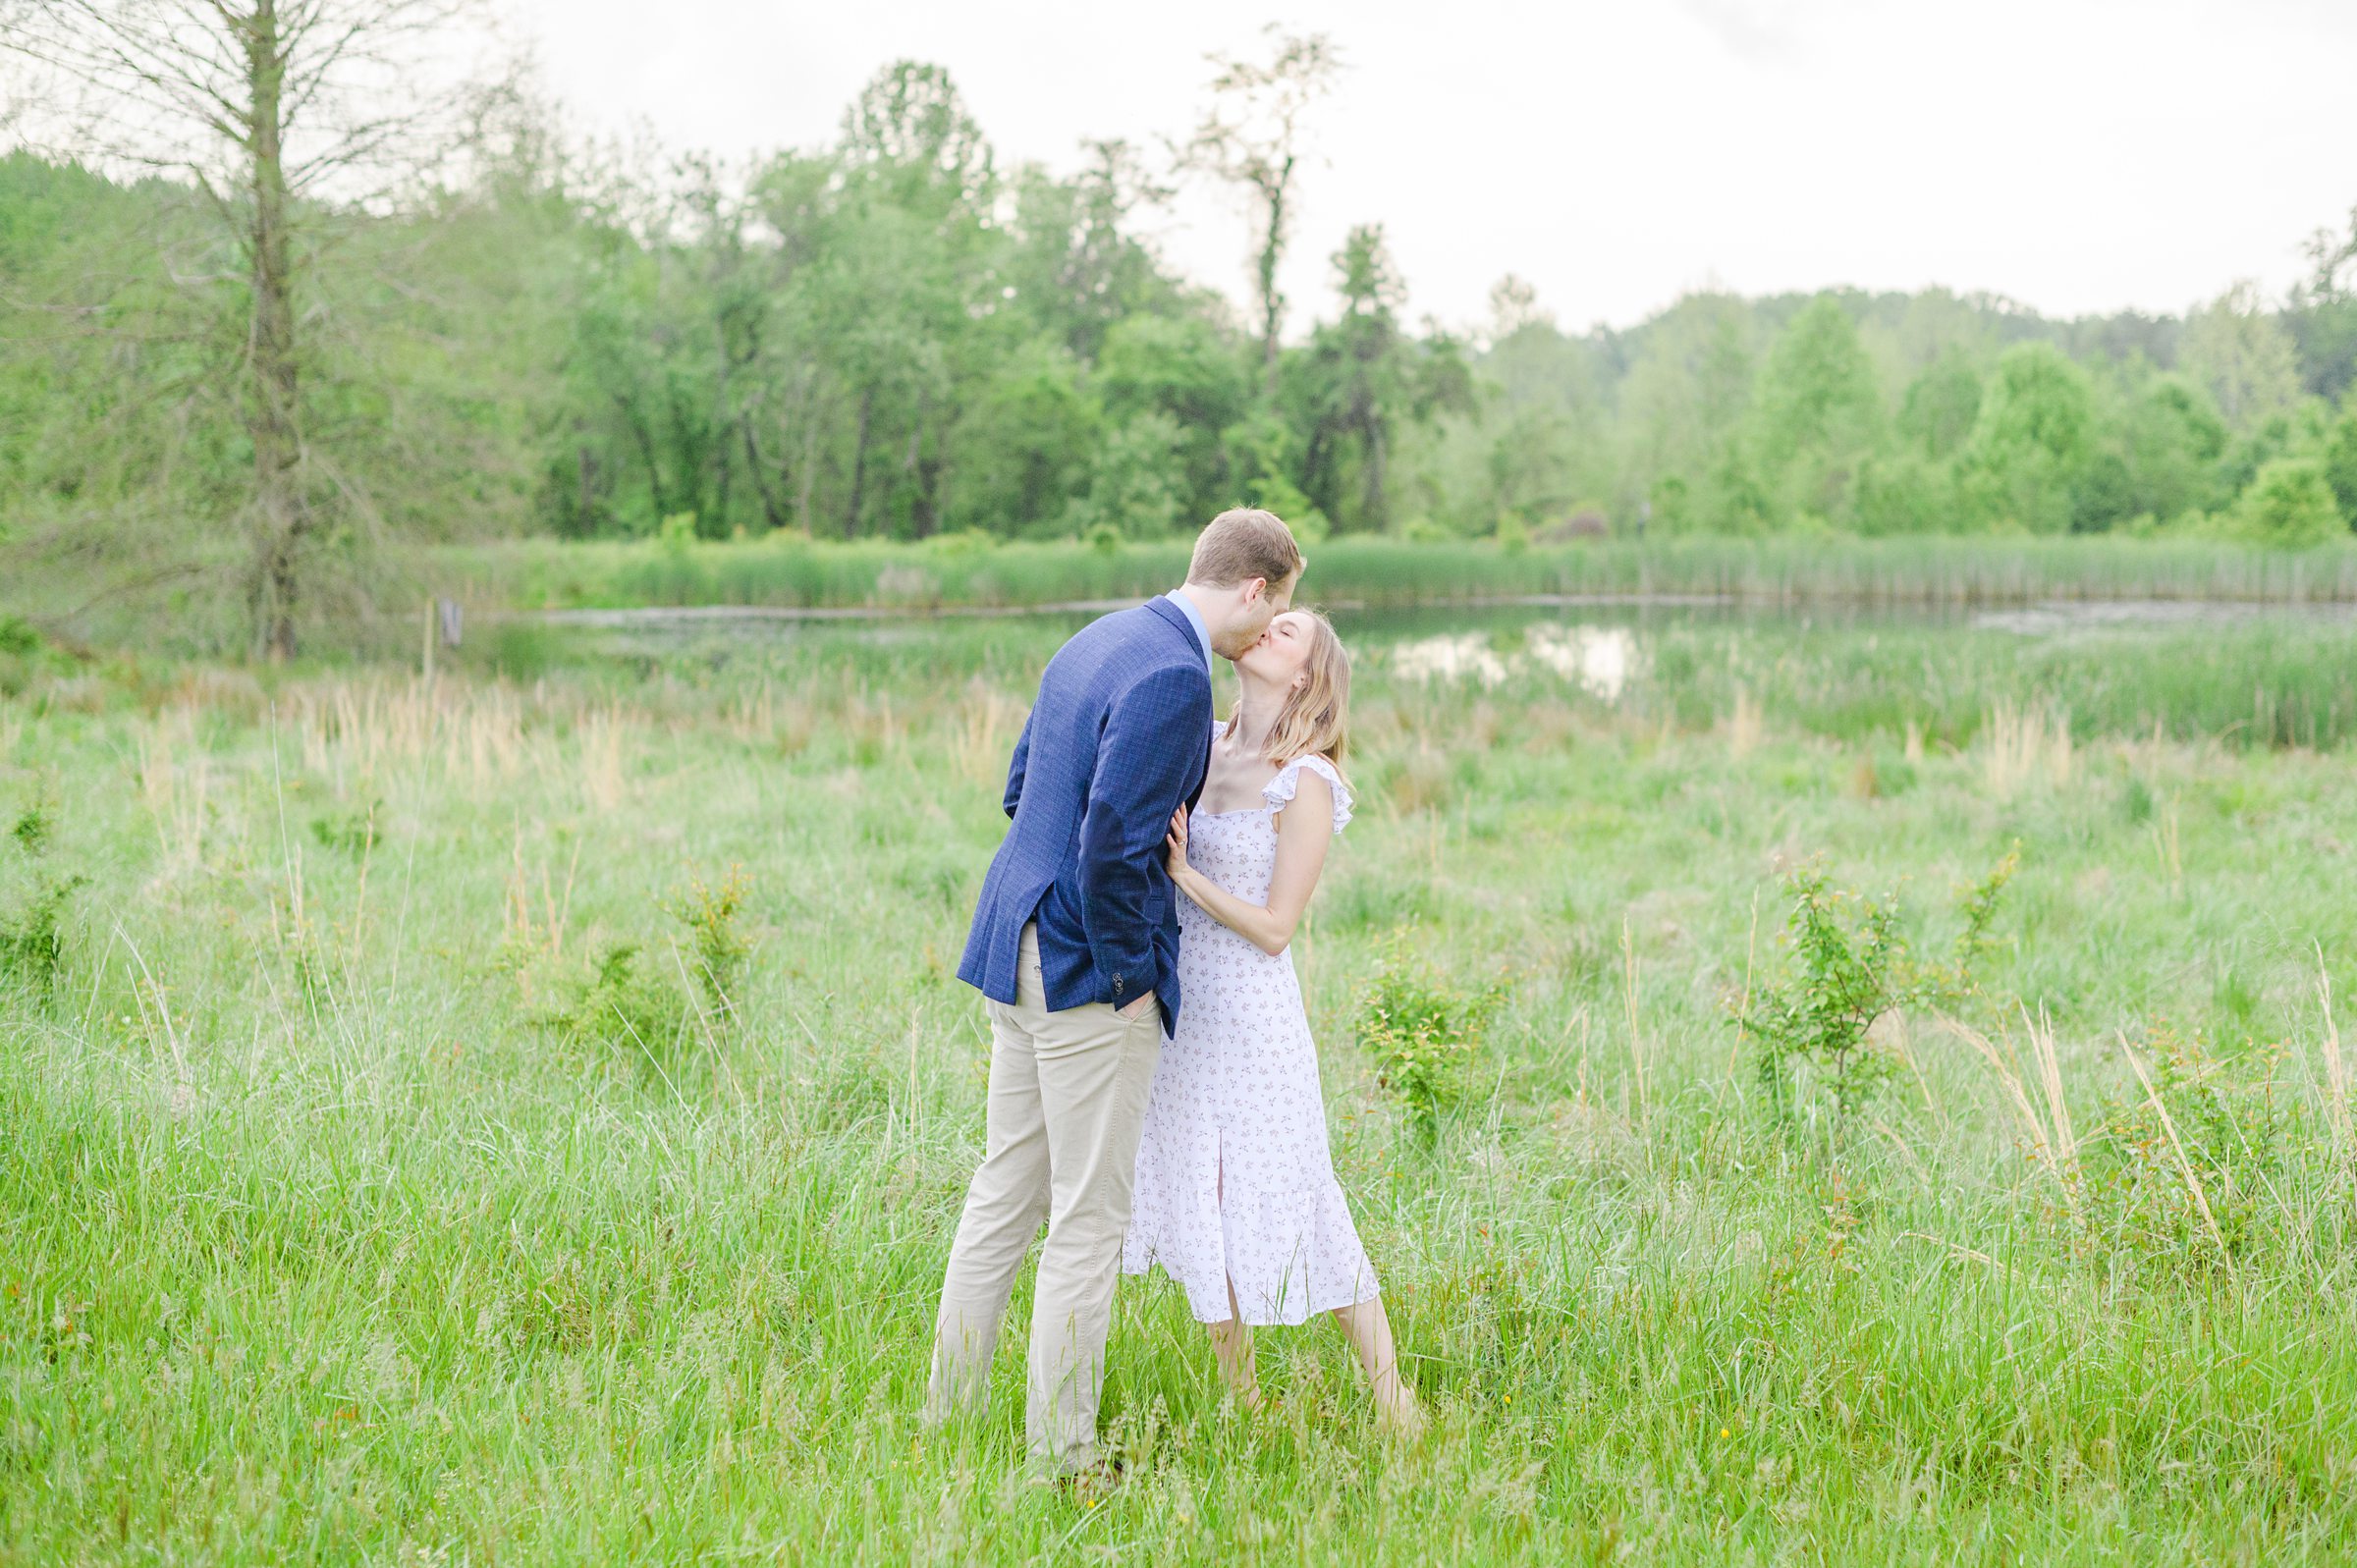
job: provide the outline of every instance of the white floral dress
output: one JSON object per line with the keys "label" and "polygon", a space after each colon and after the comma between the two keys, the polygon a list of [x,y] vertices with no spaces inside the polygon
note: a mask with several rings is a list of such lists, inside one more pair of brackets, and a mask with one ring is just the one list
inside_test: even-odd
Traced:
{"label": "white floral dress", "polygon": [[[1230,1280],[1244,1324],[1298,1325],[1317,1313],[1373,1300],[1379,1291],[1331,1163],[1315,1049],[1289,950],[1271,956],[1182,898],[1178,967],[1182,995],[1178,1028],[1162,1050],[1146,1108],[1123,1268],[1138,1274],[1157,1264],[1185,1290],[1192,1315],[1204,1324],[1228,1321]],[[1351,796],[1331,765],[1313,756],[1290,763],[1264,786],[1262,808],[1191,817],[1188,863],[1241,900],[1266,903],[1278,847],[1275,817],[1292,801],[1304,767],[1323,777],[1333,791],[1336,831],[1349,822]]]}

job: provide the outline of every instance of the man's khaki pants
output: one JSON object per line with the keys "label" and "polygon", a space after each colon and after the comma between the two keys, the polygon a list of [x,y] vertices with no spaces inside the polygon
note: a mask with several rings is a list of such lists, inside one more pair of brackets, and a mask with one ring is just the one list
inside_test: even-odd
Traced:
{"label": "man's khaki pants", "polygon": [[988,1001],[994,1039],[987,1097],[986,1155],[972,1180],[946,1271],[925,1415],[933,1425],[983,1402],[997,1334],[1021,1262],[1044,1217],[1049,1227],[1039,1263],[1030,1332],[1026,1431],[1033,1461],[1051,1475],[1083,1468],[1097,1458],[1096,1427],[1112,1300],[1131,1210],[1135,1165],[1148,1091],[1162,1044],[1161,1009],[1151,1002],[1129,1020],[1103,1002],[1053,1012],[1045,1007],[1036,931],[1027,925],[1021,940],[1016,1002]]}

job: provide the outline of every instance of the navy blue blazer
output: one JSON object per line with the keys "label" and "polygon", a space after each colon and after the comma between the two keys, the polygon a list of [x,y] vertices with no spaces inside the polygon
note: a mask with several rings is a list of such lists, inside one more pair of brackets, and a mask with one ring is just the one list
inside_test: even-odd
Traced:
{"label": "navy blue blazer", "polygon": [[1160,1000],[1166,1030],[1176,1027],[1180,1001],[1176,966],[1178,933],[1176,895],[1165,866],[1164,843],[1173,812],[1182,803],[1191,808],[1202,791],[1210,754],[1213,696],[1203,649],[1182,610],[1161,598],[1099,620],[1070,638],[1050,662],[1013,758],[1003,806],[1013,822],[985,880],[958,976],[997,1000],[1014,1002],[1021,929],[1036,921],[1047,1008],[1057,1011],[1098,1001],[1124,1006],[1150,989]]}

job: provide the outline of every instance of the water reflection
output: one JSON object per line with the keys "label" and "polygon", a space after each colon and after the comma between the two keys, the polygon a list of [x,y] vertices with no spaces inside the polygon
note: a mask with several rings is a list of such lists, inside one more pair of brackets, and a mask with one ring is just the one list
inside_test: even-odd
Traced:
{"label": "water reflection", "polygon": [[1626,626],[1538,623],[1526,627],[1522,650],[1502,655],[1485,632],[1435,635],[1398,642],[1390,649],[1389,661],[1398,676],[1422,682],[1470,680],[1491,689],[1534,665],[1573,681],[1605,701],[1617,701],[1639,667],[1639,650],[1634,632]]}

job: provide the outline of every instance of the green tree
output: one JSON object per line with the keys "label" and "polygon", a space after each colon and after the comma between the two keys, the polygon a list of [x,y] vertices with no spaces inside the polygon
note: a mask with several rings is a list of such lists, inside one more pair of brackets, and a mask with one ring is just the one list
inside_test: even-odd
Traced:
{"label": "green tree", "polygon": [[2271,417],[2286,412],[2301,395],[2297,351],[2290,335],[2264,305],[2255,283],[2240,282],[2187,318],[2179,355],[2185,372],[2211,396],[2228,426],[2245,433]]}
{"label": "green tree", "polygon": [[[313,293],[324,226],[360,195],[379,194],[430,168],[448,144],[450,93],[420,89],[431,60],[467,15],[464,0],[46,0],[40,5],[0,9],[0,55],[31,69],[39,102],[57,104],[60,88],[80,98],[65,113],[113,139],[92,149],[122,164],[173,171],[201,193],[227,253],[208,281],[222,314],[237,326],[214,336],[250,465],[244,522],[248,544],[245,585],[253,653],[280,662],[295,655],[309,553],[353,510],[349,479],[321,435],[327,423],[312,395],[321,370]],[[326,202],[318,193],[340,187],[344,202]]]}
{"label": "green tree", "polygon": [[2065,532],[2072,524],[2075,491],[2095,451],[2095,409],[2090,382],[2084,372],[2050,344],[2032,343],[2010,348],[2000,357],[1960,462],[1974,507],[1986,523],[2040,533]]}
{"label": "green tree", "polygon": [[1214,103],[1179,155],[1181,166],[1204,172],[1242,190],[1254,205],[1252,278],[1265,391],[1272,398],[1278,387],[1280,331],[1287,301],[1276,282],[1293,223],[1300,164],[1306,155],[1310,110],[1332,91],[1342,70],[1341,55],[1325,33],[1286,34],[1273,24],[1263,30],[1272,45],[1266,63],[1215,55]]}
{"label": "green tree", "polygon": [[1097,364],[1095,382],[1109,420],[1117,429],[1150,412],[1163,415],[1177,431],[1186,509],[1207,518],[1240,494],[1223,434],[1244,418],[1255,389],[1245,360],[1212,321],[1191,315],[1132,315],[1108,330]]}
{"label": "green tree", "polygon": [[2238,517],[2242,530],[2255,540],[2284,548],[2305,548],[2345,538],[2349,530],[2322,462],[2312,458],[2275,459],[2265,465],[2238,505]]}
{"label": "green tree", "polygon": [[1363,529],[1381,529],[1391,521],[1388,482],[1397,437],[1402,424],[1426,422],[1440,407],[1470,408],[1470,381],[1455,344],[1436,333],[1420,346],[1409,341],[1396,318],[1406,293],[1389,254],[1379,224],[1353,228],[1332,259],[1343,309],[1338,321],[1320,326],[1288,376],[1288,410],[1296,429],[1304,432],[1301,488],[1330,518]]}
{"label": "green tree", "polygon": [[1069,352],[1084,361],[1096,358],[1109,332],[1127,319],[1178,307],[1178,290],[1159,270],[1152,250],[1128,228],[1136,212],[1167,199],[1172,192],[1151,176],[1137,150],[1124,140],[1087,141],[1088,162],[1076,178],[1059,181],[1035,166],[1022,170],[1016,182],[1015,242],[1002,267],[1018,308],[1027,311],[1040,329],[1061,335]]}
{"label": "green tree", "polygon": [[1654,500],[1657,523],[1667,530],[1723,528],[1737,532],[1758,514],[1757,496],[1733,445],[1754,384],[1750,320],[1742,302],[1727,295],[1693,295],[1679,300],[1621,347],[1632,357],[1621,388],[1625,474],[1622,490]]}
{"label": "green tree", "polygon": [[2357,207],[2351,207],[2346,235],[2320,229],[2303,247],[2311,265],[2311,276],[2293,287],[2281,317],[2297,348],[2303,381],[2308,392],[2327,399],[2339,398],[2357,379]]}
{"label": "green tree", "polygon": [[1096,448],[1086,492],[1073,500],[1063,520],[1064,531],[1085,536],[1104,528],[1133,538],[1165,538],[1190,520],[1202,521],[1200,510],[1190,507],[1185,453],[1187,435],[1174,418],[1158,409],[1146,409],[1110,431]]}
{"label": "green tree", "polygon": [[1926,458],[1946,460],[1960,450],[1975,426],[1983,395],[1982,381],[1967,353],[1951,345],[1906,389],[1897,422],[1898,432]]}
{"label": "green tree", "polygon": [[2341,415],[2334,423],[2327,440],[2324,461],[2326,476],[2343,515],[2353,527],[2357,527],[2357,393],[2346,398]]}
{"label": "green tree", "polygon": [[1088,476],[1100,411],[1081,389],[1081,366],[1060,340],[1042,336],[1020,346],[964,396],[951,443],[949,505],[959,525],[1006,534],[1036,530],[1037,524],[1058,517]]}
{"label": "green tree", "polygon": [[2200,387],[2182,376],[2155,377],[2132,395],[2120,420],[2115,443],[2127,486],[2120,507],[2121,516],[2149,515],[2165,521],[2194,511],[2207,511],[2218,505],[2218,467],[2227,443],[2227,431],[2217,409]]}
{"label": "green tree", "polygon": [[1848,519],[1858,461],[1879,445],[1884,433],[1884,410],[1876,375],[1849,315],[1833,296],[1821,296],[1800,312],[1770,349],[1752,403],[1749,424],[1755,466],[1781,517],[1804,513],[1820,517]]}

